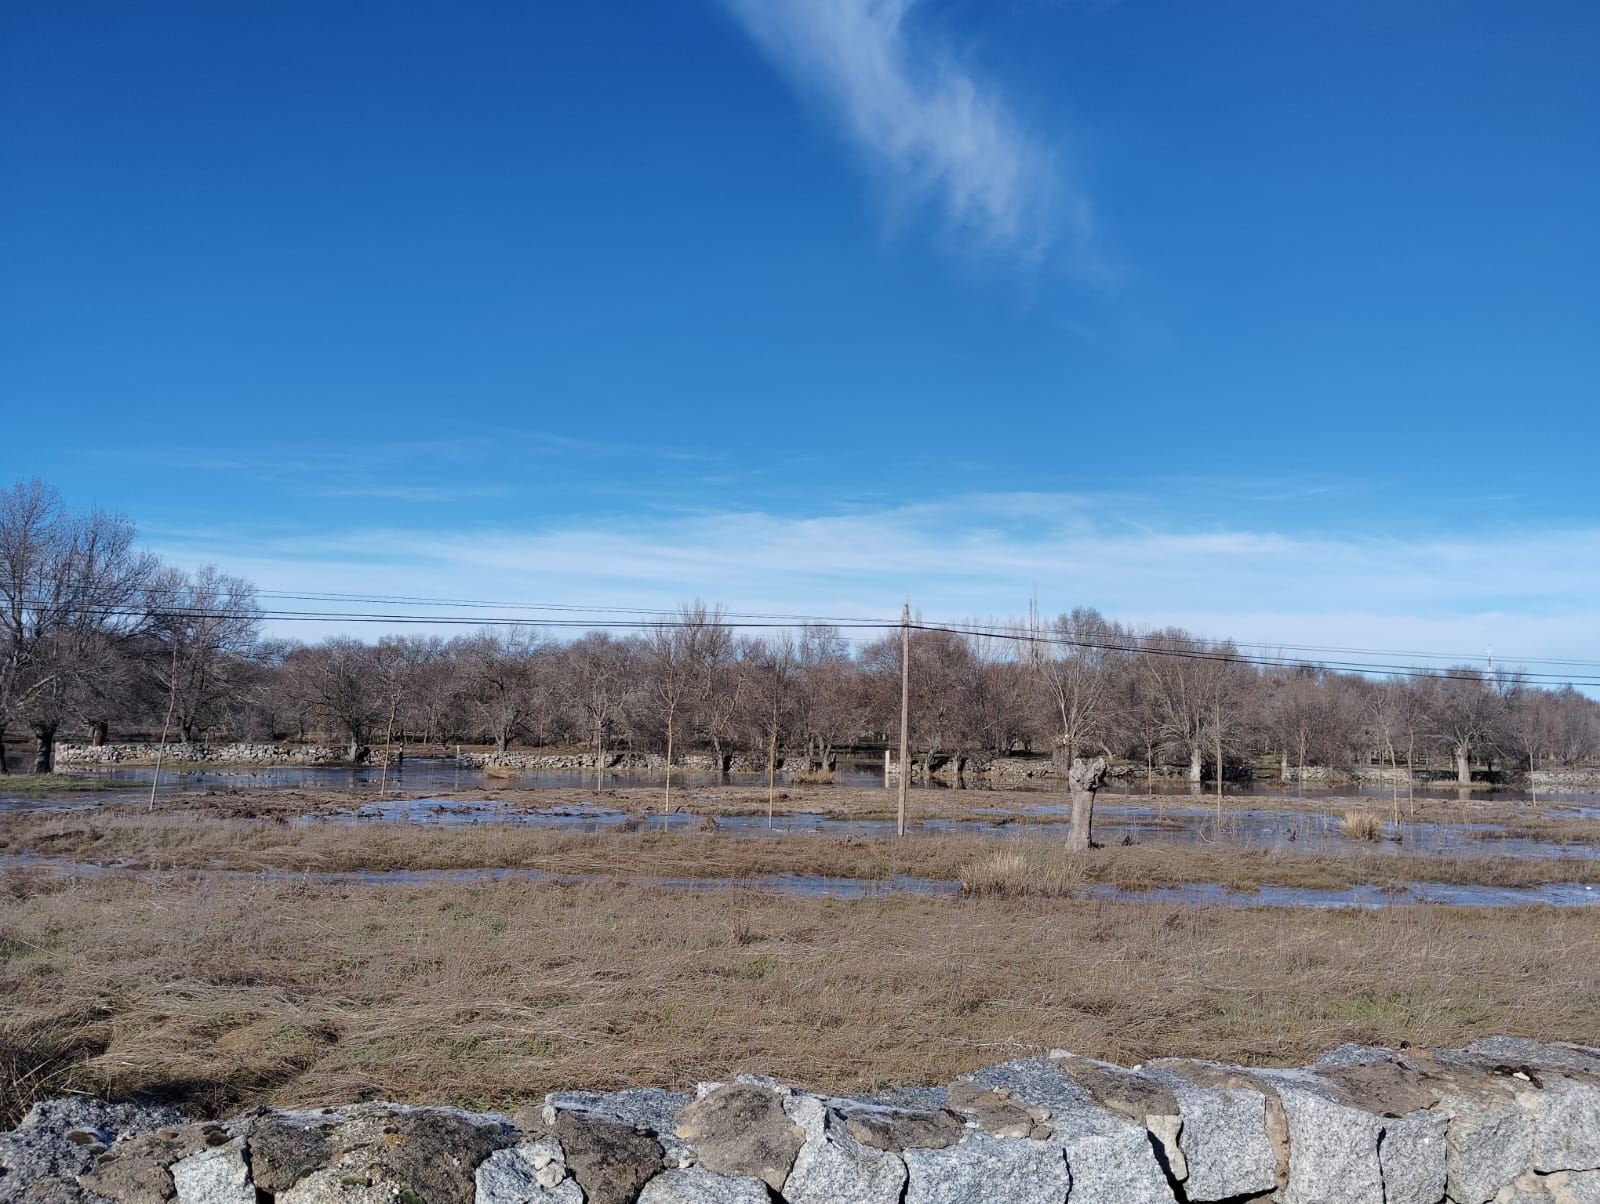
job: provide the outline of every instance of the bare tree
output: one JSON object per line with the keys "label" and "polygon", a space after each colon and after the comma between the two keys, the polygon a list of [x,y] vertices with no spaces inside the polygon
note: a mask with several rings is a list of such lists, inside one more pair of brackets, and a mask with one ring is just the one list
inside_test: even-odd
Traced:
{"label": "bare tree", "polygon": [[526,732],[538,709],[540,665],[548,655],[546,640],[538,629],[527,627],[487,629],[458,642],[453,648],[463,679],[463,689],[499,754],[507,751],[512,741]]}
{"label": "bare tree", "polygon": [[1486,674],[1472,666],[1461,665],[1452,667],[1436,680],[1431,700],[1431,733],[1438,746],[1454,759],[1458,784],[1467,785],[1471,780],[1470,764],[1473,755],[1493,751],[1503,708],[1503,698]]}
{"label": "bare tree", "polygon": [[807,625],[801,629],[796,646],[798,665],[796,689],[797,727],[806,742],[808,760],[822,770],[831,770],[834,760],[834,747],[840,740],[860,727],[862,704],[848,645],[837,627],[826,625]]}
{"label": "bare tree", "polygon": [[666,778],[663,811],[671,813],[671,786],[675,739],[680,718],[703,702],[712,684],[712,669],[728,636],[722,623],[723,611],[720,606],[709,609],[703,601],[681,604],[674,619],[651,626],[643,643],[643,672],[665,728]]}
{"label": "bare tree", "polygon": [[235,698],[240,687],[235,674],[257,637],[261,620],[254,584],[242,578],[225,575],[209,564],[191,575],[173,567],[157,572],[150,588],[151,627],[155,645],[148,660],[183,740],[192,742],[198,730],[214,722],[219,710]]}
{"label": "bare tree", "polygon": [[1027,669],[1031,661],[1031,646],[1017,638],[1023,630],[1015,625],[975,620],[962,624],[970,629],[964,640],[970,655],[962,720],[963,738],[1000,756],[1019,745],[1030,746],[1037,727],[1034,705],[1037,701]]}
{"label": "bare tree", "polygon": [[1033,660],[1037,678],[1042,684],[1058,722],[1055,743],[1061,764],[1070,767],[1081,747],[1105,743],[1105,730],[1114,654],[1106,647],[1126,637],[1093,608],[1075,608],[1072,612],[1058,616],[1048,629],[1049,642]]}
{"label": "bare tree", "polygon": [[1204,658],[1204,642],[1177,627],[1143,635],[1136,660],[1140,692],[1146,697],[1165,749],[1188,760],[1188,781],[1195,787],[1202,782],[1208,720],[1211,710],[1208,663]]}
{"label": "bare tree", "polygon": [[568,700],[592,739],[596,760],[596,790],[602,786],[607,741],[624,714],[631,690],[629,676],[634,658],[633,646],[602,632],[591,632],[569,645],[566,651],[566,680]]}
{"label": "bare tree", "polygon": [[1569,684],[1550,694],[1554,711],[1552,739],[1552,754],[1559,764],[1570,767],[1591,763],[1600,753],[1600,704],[1580,694]]}
{"label": "bare tree", "polygon": [[51,772],[56,731],[70,718],[81,717],[98,684],[116,669],[118,658],[147,626],[145,591],[158,566],[154,557],[134,549],[134,526],[124,517],[97,511],[76,515],[66,511],[56,490],[36,478],[0,493],[0,716],[19,718],[35,737],[34,773]]}
{"label": "bare tree", "polygon": [[779,748],[793,718],[795,680],[798,664],[794,638],[790,632],[782,631],[752,642],[746,648],[750,669],[746,694],[750,724],[760,735],[766,747],[769,785],[769,827],[773,821],[775,777]]}
{"label": "bare tree", "polygon": [[371,649],[349,636],[334,636],[317,646],[296,648],[286,659],[285,668],[292,680],[292,689],[305,703],[313,717],[324,724],[329,733],[346,737],[348,757],[353,762],[363,761],[374,728],[383,719],[383,707]]}

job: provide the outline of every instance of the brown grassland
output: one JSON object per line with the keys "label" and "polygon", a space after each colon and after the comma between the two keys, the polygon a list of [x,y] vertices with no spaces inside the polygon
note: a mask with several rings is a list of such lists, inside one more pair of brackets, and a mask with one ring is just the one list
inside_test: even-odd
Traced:
{"label": "brown grassland", "polygon": [[[288,822],[358,808],[364,799],[334,792],[259,791],[163,797],[154,814],[123,804],[0,820],[0,1014],[0,1125],[35,1098],[67,1090],[147,1094],[208,1112],[257,1102],[313,1103],[375,1097],[513,1108],[558,1087],[673,1086],[753,1070],[826,1091],[938,1082],[975,1067],[1055,1046],[1125,1062],[1165,1053],[1284,1065],[1343,1041],[1452,1045],[1499,1032],[1600,1043],[1600,909],[1407,907],[1378,911],[1303,911],[1074,900],[1072,889],[1099,882],[1131,890],[1190,882],[1327,888],[1417,880],[1508,885],[1600,880],[1600,862],[1380,853],[1377,841],[1319,854],[1149,843],[1071,855],[1039,829],[1003,836],[918,834],[906,840],[792,834],[776,839],[654,829],[645,821],[591,834],[528,826]],[[968,881],[966,896],[885,895],[854,900],[795,897],[746,885],[708,891],[664,889],[652,876],[754,880],[782,873]],[[583,879],[334,884],[300,872],[526,868]],[[882,791],[790,790],[792,808],[861,815],[885,803]],[[704,814],[764,813],[765,793],[721,788],[684,800]],[[639,816],[659,794],[643,788],[595,800]],[[596,798],[521,791],[506,800],[532,810]],[[918,808],[972,808],[956,791],[916,791]],[[71,861],[121,867],[108,875],[54,872]],[[1032,805],[1038,796],[987,796],[980,801]]]}
{"label": "brown grassland", "polygon": [[259,1101],[314,1103],[373,1096],[511,1107],[557,1087],[675,1086],[754,1069],[833,1091],[938,1081],[986,1063],[1053,1046],[1124,1061],[1174,1053],[1271,1063],[1295,1062],[1341,1041],[1454,1044],[1493,1032],[1600,1041],[1600,913],[1539,908],[1301,912],[1013,897],[804,899],[751,890],[691,893],[625,885],[506,882],[336,889],[278,880],[198,879],[174,873],[78,880],[11,872],[0,907],[0,1058],[11,1116],[26,1099],[66,1089],[148,1093],[208,1110]]}

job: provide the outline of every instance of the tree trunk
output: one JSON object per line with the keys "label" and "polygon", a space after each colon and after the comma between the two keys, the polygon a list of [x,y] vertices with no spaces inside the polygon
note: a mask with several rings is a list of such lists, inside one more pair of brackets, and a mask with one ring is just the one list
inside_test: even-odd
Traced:
{"label": "tree trunk", "polygon": [[1287,747],[1281,749],[1280,760],[1280,779],[1287,782],[1290,775],[1289,755]]}
{"label": "tree trunk", "polygon": [[192,742],[194,737],[194,724],[192,720],[186,720],[180,723],[180,731],[182,740],[186,743]]}
{"label": "tree trunk", "polygon": [[1458,785],[1469,785],[1471,781],[1469,750],[1463,746],[1458,746],[1455,750],[1455,756]]}
{"label": "tree trunk", "polygon": [[1408,812],[1410,818],[1415,820],[1415,800],[1414,796],[1415,782],[1415,771],[1414,764],[1415,742],[1414,736],[1408,734],[1407,764]]}
{"label": "tree trunk", "polygon": [[97,720],[91,726],[91,746],[100,748],[106,744],[108,736],[108,724],[103,720]]}
{"label": "tree trunk", "polygon": [[53,750],[55,731],[54,725],[34,725],[33,729],[36,741],[36,746],[32,773],[37,774],[49,774],[53,772]]}
{"label": "tree trunk", "polygon": [[1197,785],[1203,783],[1203,755],[1201,746],[1198,740],[1191,745],[1188,779],[1191,783]]}
{"label": "tree trunk", "polygon": [[1393,742],[1389,741],[1388,746],[1391,774],[1393,821],[1397,832],[1399,832],[1398,781],[1397,759]]}
{"label": "tree trunk", "polygon": [[1215,729],[1215,757],[1216,809],[1218,823],[1220,828],[1222,811],[1224,768],[1223,749],[1220,718],[1220,711]]}
{"label": "tree trunk", "polygon": [[774,720],[770,734],[768,764],[769,774],[769,801],[768,816],[769,830],[774,824],[775,775],[777,744],[777,724]]}
{"label": "tree trunk", "polygon": [[1071,821],[1067,845],[1068,851],[1085,851],[1092,847],[1092,826],[1095,793],[1104,777],[1106,766],[1105,759],[1097,757],[1089,763],[1075,758],[1070,764],[1068,779],[1072,802]]}
{"label": "tree trunk", "polygon": [[666,757],[666,775],[664,805],[664,814],[670,814],[672,810],[671,801],[671,781],[673,757],[673,722],[669,716],[667,734]]}
{"label": "tree trunk", "polygon": [[495,746],[496,752],[502,754],[507,752],[509,742],[507,733],[503,730],[496,733]]}
{"label": "tree trunk", "polygon": [[1069,851],[1084,851],[1091,848],[1094,799],[1095,791],[1074,791],[1071,795],[1072,804],[1070,829],[1067,846]]}
{"label": "tree trunk", "polygon": [[603,733],[601,725],[597,724],[595,730],[596,768],[596,791],[602,790],[602,770],[604,757],[603,750]]}
{"label": "tree trunk", "polygon": [[10,771],[6,760],[5,735],[3,728],[0,728],[0,775],[8,775]]}

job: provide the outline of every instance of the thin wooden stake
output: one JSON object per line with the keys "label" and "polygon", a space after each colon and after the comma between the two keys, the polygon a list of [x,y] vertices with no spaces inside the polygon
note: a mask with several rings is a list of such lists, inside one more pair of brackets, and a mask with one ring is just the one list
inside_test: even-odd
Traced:
{"label": "thin wooden stake", "polygon": [[164,723],[161,741],[158,751],[158,757],[153,775],[151,792],[147,812],[153,812],[163,759],[171,721],[175,708],[177,661],[177,642],[174,638],[173,663],[169,688],[169,706]]}

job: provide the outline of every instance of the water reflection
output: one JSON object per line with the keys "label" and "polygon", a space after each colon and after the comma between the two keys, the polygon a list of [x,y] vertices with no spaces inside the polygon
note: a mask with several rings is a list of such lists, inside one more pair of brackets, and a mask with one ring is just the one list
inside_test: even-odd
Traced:
{"label": "water reflection", "polygon": [[[1380,841],[1354,840],[1343,833],[1340,817],[1329,814],[1259,809],[1225,812],[1220,819],[1208,808],[1097,805],[1095,836],[1099,844],[1156,843],[1333,853],[1358,848],[1381,854],[1414,853],[1541,858],[1600,858],[1600,827],[1592,841],[1542,839],[1507,835],[1502,825],[1483,823],[1386,822]],[[712,832],[754,838],[772,838],[792,834],[885,838],[895,835],[895,822],[887,819],[838,819],[816,812],[797,812],[775,816],[705,816],[690,810],[634,816],[600,802],[533,810],[486,800],[376,800],[353,810],[298,818],[296,824],[413,823],[449,827],[496,823],[597,833],[627,825],[681,833]],[[974,809],[993,814],[993,819],[914,818],[907,827],[917,832],[1006,836],[1020,833],[1054,839],[1071,809],[1065,805],[1039,804],[1008,811],[997,808]]]}

